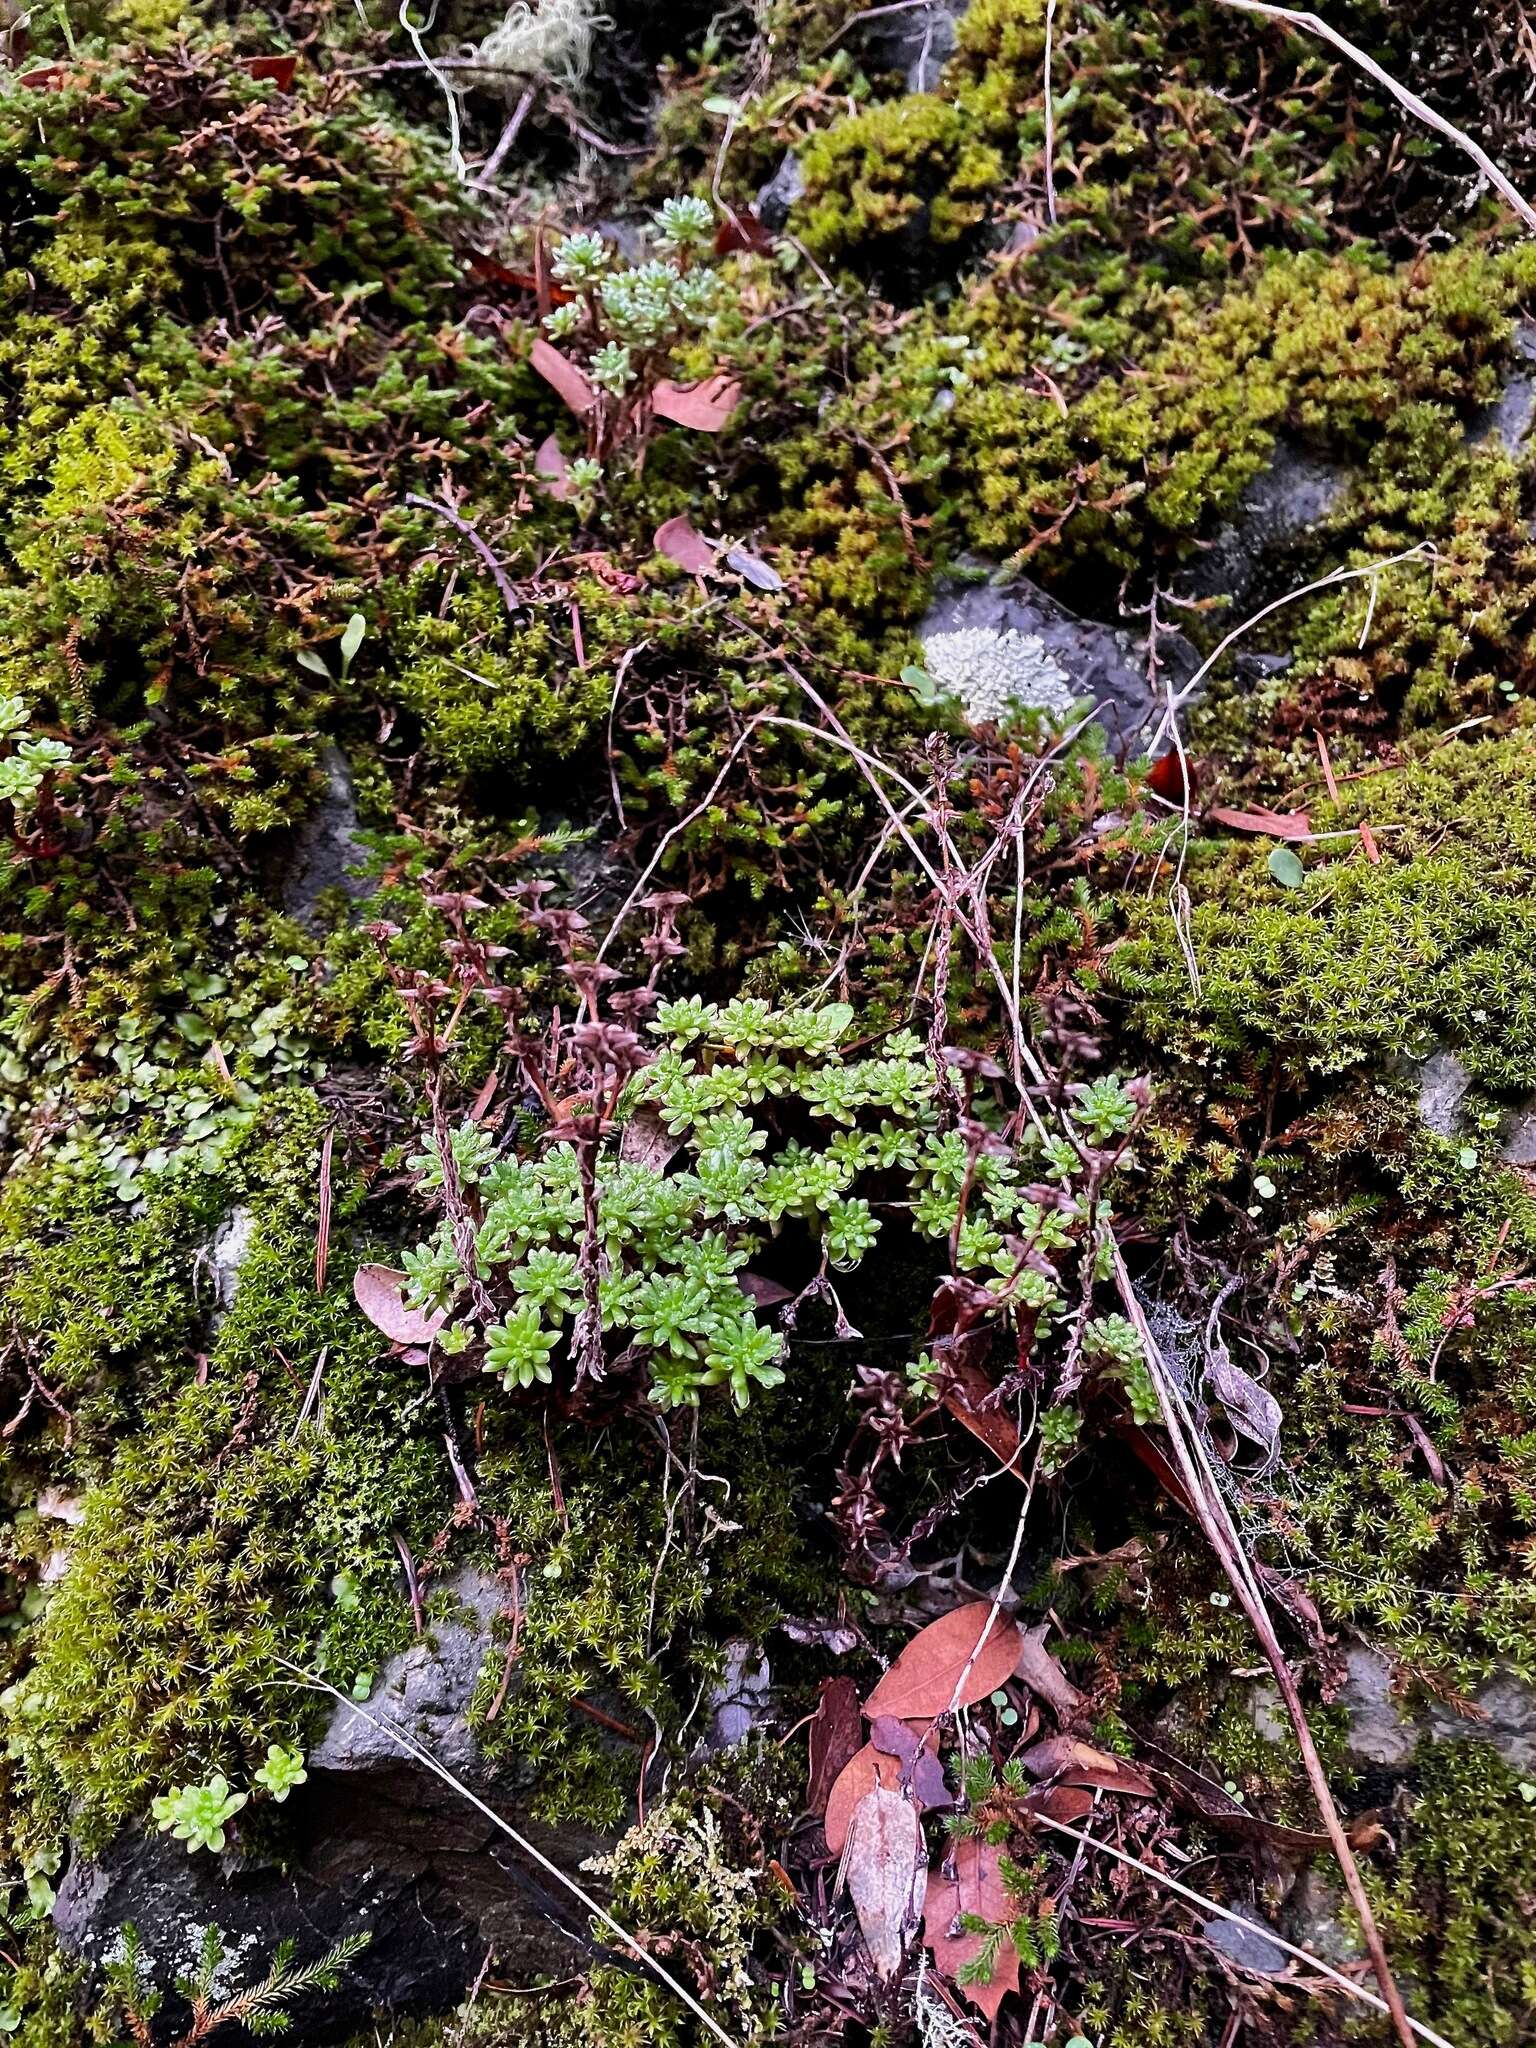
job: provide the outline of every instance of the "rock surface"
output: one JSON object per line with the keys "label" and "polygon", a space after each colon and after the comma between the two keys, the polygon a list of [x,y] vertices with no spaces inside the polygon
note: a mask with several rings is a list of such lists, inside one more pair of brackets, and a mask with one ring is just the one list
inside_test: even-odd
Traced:
{"label": "rock surface", "polygon": [[112,1954],[126,1920],[135,1923],[162,1985],[188,1966],[205,1926],[216,1923],[240,1958],[240,1982],[261,1973],[278,1941],[293,1937],[301,1958],[315,1957],[339,1937],[367,1930],[373,1937],[338,1991],[296,2017],[293,2039],[316,2041],[345,2037],[377,2006],[396,2011],[441,2009],[462,1997],[493,1946],[503,1967],[520,1981],[582,1967],[591,1949],[585,1912],[574,1899],[467,1800],[389,1738],[391,1729],[424,1744],[560,1868],[578,1878],[582,1860],[612,1843],[581,1827],[549,1829],[517,1810],[528,1783],[521,1773],[490,1774],[479,1761],[466,1719],[501,1591],[495,1580],[465,1572],[450,1584],[464,1612],[385,1665],[363,1714],[341,1705],[308,1759],[309,1780],[292,1793],[282,1812],[284,1864],[252,1854],[192,1855],[169,1837],[130,1830],[98,1858],[73,1860],[59,1885],[53,1919],[64,1945],[95,1963]]}
{"label": "rock surface", "polygon": [[[1130,631],[1082,619],[1040,588],[1023,578],[1002,584],[988,582],[943,585],[917,631],[924,645],[942,636],[982,631],[1006,643],[1008,634],[1033,643],[1069,680],[1071,697],[1097,706],[1097,715],[1117,753],[1130,757],[1155,728],[1163,703],[1148,679],[1145,648]],[[1195,656],[1180,634],[1165,634],[1159,644],[1165,671],[1177,688],[1197,667]]]}
{"label": "rock surface", "polygon": [[357,871],[367,860],[367,849],[360,835],[352,774],[346,759],[336,747],[328,745],[322,758],[326,781],[321,800],[301,829],[282,893],[283,907],[307,927],[320,928],[318,906],[323,893],[339,888],[356,901],[372,893],[373,884]]}

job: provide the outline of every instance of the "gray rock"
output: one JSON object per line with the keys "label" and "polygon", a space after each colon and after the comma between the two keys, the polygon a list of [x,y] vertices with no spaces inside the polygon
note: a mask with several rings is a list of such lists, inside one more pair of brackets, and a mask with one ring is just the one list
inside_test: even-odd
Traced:
{"label": "gray rock", "polygon": [[1456,1054],[1442,1048],[1431,1055],[1418,1068],[1418,1113],[1425,1126],[1437,1135],[1446,1138],[1453,1137],[1460,1128],[1464,1101],[1471,1086],[1471,1076]]}
{"label": "gray rock", "polygon": [[[1026,578],[1003,584],[983,583],[942,586],[917,632],[925,644],[938,636],[983,630],[1005,641],[1010,634],[1038,645],[1038,651],[1069,680],[1072,697],[1098,705],[1098,716],[1116,750],[1130,756],[1155,727],[1163,705],[1148,681],[1145,649],[1129,631],[1082,619]],[[1159,647],[1165,668],[1176,688],[1194,672],[1198,659],[1181,634],[1165,635]]]}
{"label": "gray rock", "polygon": [[1506,1164],[1527,1168],[1536,1166],[1536,1099],[1531,1099],[1508,1113],[1501,1127],[1499,1139],[1499,1156]]}
{"label": "gray rock", "polygon": [[862,45],[872,63],[902,72],[908,92],[932,92],[938,84],[943,67],[956,45],[958,21],[966,12],[970,0],[918,0],[918,4],[861,23]]}
{"label": "gray rock", "polygon": [[726,1666],[720,1681],[709,1696],[710,1721],[704,1747],[709,1753],[737,1746],[771,1718],[771,1673],[768,1659],[752,1644],[737,1639],[726,1646]]}
{"label": "gray rock", "polygon": [[792,152],[786,154],[774,174],[761,188],[756,197],[754,208],[757,217],[770,232],[777,233],[785,227],[792,207],[803,194],[805,183],[803,171],[797,156]]}
{"label": "gray rock", "polygon": [[1281,1929],[1289,1940],[1339,1969],[1358,1961],[1364,1952],[1347,1910],[1342,1883],[1334,1869],[1320,1859],[1310,1864],[1299,1876],[1287,1899]]}
{"label": "gray rock", "polygon": [[582,1861],[612,1847],[612,1841],[583,1828],[543,1826],[522,1811],[532,1778],[525,1768],[493,1774],[477,1757],[466,1719],[502,1589],[488,1576],[464,1572],[450,1586],[469,1614],[434,1626],[429,1640],[388,1661],[363,1714],[341,1706],[307,1760],[309,1776],[281,1809],[283,1865],[252,1854],[192,1855],[167,1836],[130,1829],[97,1858],[73,1858],[58,1888],[53,1917],[63,1945],[95,1965],[111,1957],[125,1921],[134,1921],[162,1986],[186,1968],[205,1927],[216,1923],[239,1958],[242,1978],[263,1968],[279,1940],[295,1937],[301,1958],[313,1957],[342,1935],[368,1930],[374,1937],[337,1992],[300,2010],[292,2037],[310,2042],[347,2037],[378,2006],[397,2014],[441,2009],[460,2000],[493,1949],[503,1970],[523,1982],[542,1972],[567,1974],[583,1966],[591,1949],[585,1910],[466,1798],[388,1738],[389,1728],[416,1738],[558,1867],[578,1879]]}
{"label": "gray rock", "polygon": [[1236,1906],[1237,1920],[1214,1915],[1202,1923],[1201,1932],[1213,1948],[1240,1968],[1263,1974],[1280,1975],[1289,1967],[1290,1958],[1274,1939],[1272,1933],[1254,1912]]}
{"label": "gray rock", "polygon": [[300,831],[291,866],[282,889],[283,908],[312,930],[324,922],[318,915],[318,902],[323,893],[339,888],[356,901],[372,893],[373,883],[354,871],[365,863],[368,851],[360,836],[352,774],[343,754],[333,746],[327,746],[323,759],[326,781],[321,800]]}
{"label": "gray rock", "polygon": [[[1517,454],[1529,434],[1536,411],[1536,368],[1516,372],[1506,384],[1498,399],[1480,410],[1472,422],[1468,438],[1473,447],[1496,443],[1511,455]],[[1516,328],[1513,345],[1527,364],[1536,366],[1536,322],[1525,320]]]}
{"label": "gray rock", "polygon": [[1358,1643],[1347,1652],[1347,1680],[1339,1699],[1350,1715],[1349,1749],[1362,1760],[1390,1767],[1405,1765],[1421,1738],[1436,1741],[1474,1740],[1489,1743],[1512,1769],[1526,1774],[1536,1769],[1536,1691],[1511,1672],[1501,1672],[1472,1697],[1478,1715],[1469,1719],[1439,1701],[1429,1701],[1424,1708],[1407,1715],[1391,1691],[1391,1664],[1379,1651]]}
{"label": "gray rock", "polygon": [[1246,488],[1232,517],[1192,567],[1190,580],[1198,596],[1225,595],[1238,604],[1251,592],[1268,563],[1292,548],[1336,508],[1350,480],[1348,471],[1284,440],[1278,444],[1267,469]]}
{"label": "gray rock", "polygon": [[214,1325],[233,1307],[238,1290],[240,1271],[254,1238],[255,1222],[253,1211],[242,1205],[231,1211],[223,1220],[200,1258],[201,1266],[211,1283],[214,1305]]}
{"label": "gray rock", "polygon": [[504,1595],[498,1582],[475,1571],[462,1571],[445,1588],[473,1618],[434,1623],[426,1639],[387,1660],[366,1703],[338,1706],[310,1761],[312,1769],[341,1772],[396,1768],[402,1761],[401,1735],[425,1747],[446,1767],[460,1774],[475,1767],[478,1754],[467,1716],[489,1646],[492,1621]]}

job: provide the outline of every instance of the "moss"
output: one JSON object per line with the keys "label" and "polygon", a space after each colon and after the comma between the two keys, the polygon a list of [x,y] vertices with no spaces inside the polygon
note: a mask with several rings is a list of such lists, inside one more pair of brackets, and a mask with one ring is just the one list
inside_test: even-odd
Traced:
{"label": "moss", "polygon": [[1488,1746],[1471,1742],[1421,1746],[1414,1761],[1415,1785],[1403,1829],[1400,1864],[1390,1880],[1374,1886],[1374,1902],[1385,1938],[1418,1992],[1421,2016],[1453,2037],[1511,2048],[1528,2039],[1536,2019],[1536,1940],[1522,1903],[1536,1891],[1536,1848],[1528,1789]]}
{"label": "moss", "polygon": [[813,252],[827,258],[857,253],[863,261],[879,262],[884,250],[956,243],[983,220],[986,199],[1002,178],[1002,161],[997,152],[975,137],[961,109],[936,97],[914,93],[887,105],[854,115],[811,140],[799,157],[806,189],[794,212],[794,225]]}
{"label": "moss", "polygon": [[1196,844],[1189,869],[1201,994],[1193,996],[1166,924],[1160,922],[1115,954],[1113,971],[1139,1030],[1202,1065],[1265,1044],[1279,1060],[1323,1074],[1358,1066],[1373,1056],[1424,1055],[1440,1039],[1455,1044],[1476,1076],[1495,1089],[1528,1090],[1536,1085],[1536,988],[1527,971],[1536,838],[1529,826],[1536,787],[1536,740],[1524,730],[1492,744],[1422,748],[1399,767],[1350,786],[1341,808],[1314,802],[1310,813],[1316,832],[1343,834],[1368,819],[1381,855],[1375,863],[1349,835],[1303,850],[1306,879],[1296,890],[1281,886],[1267,869],[1268,840],[1238,837]]}

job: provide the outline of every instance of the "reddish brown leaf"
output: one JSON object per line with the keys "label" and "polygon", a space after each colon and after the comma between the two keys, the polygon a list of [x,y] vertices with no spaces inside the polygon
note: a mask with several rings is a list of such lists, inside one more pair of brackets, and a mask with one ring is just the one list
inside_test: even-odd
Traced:
{"label": "reddish brown leaf", "polygon": [[718,256],[740,251],[750,251],[756,253],[770,253],[774,245],[772,236],[751,209],[728,212],[717,231],[714,247]]}
{"label": "reddish brown leaf", "polygon": [[924,1861],[922,1830],[916,1811],[906,1797],[877,1785],[863,1796],[852,1815],[845,1852],[845,1876],[862,1934],[878,1977],[888,1982],[902,1967],[909,1931],[917,1920],[916,1886]]}
{"label": "reddish brown leaf", "polygon": [[1095,1802],[1092,1792],[1078,1786],[1055,1785],[1039,1788],[1027,1795],[1025,1803],[1032,1811],[1040,1812],[1050,1818],[1070,1825],[1082,1820],[1093,1810]]}
{"label": "reddish brown leaf", "polygon": [[66,78],[65,68],[60,64],[36,68],[20,75],[17,82],[21,87],[41,91],[54,91],[63,89]]}
{"label": "reddish brown leaf", "polygon": [[759,1307],[772,1307],[794,1298],[796,1291],[767,1277],[748,1270],[737,1271],[736,1278],[738,1289]]}
{"label": "reddish brown leaf", "polygon": [[809,1767],[807,1805],[812,1814],[824,1814],[833,1785],[861,1748],[861,1719],[858,1689],[851,1678],[840,1676],[822,1680],[819,1704],[809,1726]]}
{"label": "reddish brown leaf", "polygon": [[656,529],[653,539],[656,550],[690,573],[703,576],[712,573],[715,567],[715,550],[696,530],[686,515],[677,515]]}
{"label": "reddish brown leaf", "polygon": [[[537,294],[540,288],[540,278],[535,271],[506,264],[489,252],[471,249],[466,266],[469,275],[478,281],[501,284],[525,292]],[[551,306],[572,302],[576,294],[564,288],[550,283],[545,286]]]}
{"label": "reddish brown leaf", "polygon": [[1027,1687],[1050,1706],[1058,1721],[1065,1722],[1078,1713],[1084,1704],[1084,1696],[1070,1681],[1058,1660],[1043,1647],[1049,1624],[1041,1624],[1023,1632],[1015,1674]]}
{"label": "reddish brown leaf", "polygon": [[734,379],[719,374],[691,387],[682,387],[665,380],[657,384],[652,395],[652,408],[655,414],[680,426],[702,432],[718,432],[726,425],[740,398],[740,386]]}
{"label": "reddish brown leaf", "polygon": [[567,461],[556,436],[552,432],[540,446],[535,455],[536,480],[539,488],[549,497],[560,502],[568,501],[572,490]]}
{"label": "reddish brown leaf", "polygon": [[853,1814],[863,1798],[877,1785],[893,1791],[899,1787],[902,1769],[901,1759],[876,1750],[872,1744],[867,1743],[850,1758],[833,1783],[827,1801],[823,1824],[829,1851],[840,1856],[847,1838]]}
{"label": "reddish brown leaf", "polygon": [[407,1276],[401,1272],[378,1264],[364,1264],[358,1268],[354,1280],[354,1297],[363,1314],[392,1343],[405,1346],[429,1344],[448,1319],[445,1311],[436,1311],[430,1314],[408,1307],[402,1298]]}
{"label": "reddish brown leaf", "polygon": [[1143,1771],[1127,1760],[1102,1751],[1071,1736],[1059,1735],[1043,1740],[1024,1752],[1019,1761],[1037,1779],[1052,1778],[1068,1785],[1150,1799],[1154,1794],[1152,1782]]}
{"label": "reddish brown leaf", "polygon": [[256,80],[268,80],[274,83],[280,92],[287,92],[292,86],[298,61],[296,53],[260,55],[242,60],[240,67]]}
{"label": "reddish brown leaf", "polygon": [[584,371],[565,357],[540,335],[534,341],[530,354],[530,366],[554,389],[572,411],[579,416],[591,410],[597,401],[597,391]]}
{"label": "reddish brown leaf", "polygon": [[1173,804],[1182,804],[1198,784],[1193,768],[1177,750],[1172,750],[1162,756],[1153,766],[1147,775],[1147,786],[1156,794]]}
{"label": "reddish brown leaf", "polygon": [[1020,1465],[1022,1441],[1014,1421],[1005,1409],[982,1405],[996,1389],[981,1367],[964,1356],[963,1341],[943,1354],[947,1377],[941,1397],[941,1406],[992,1452],[1001,1464],[1012,1469],[1023,1484],[1027,1477]]}
{"label": "reddish brown leaf", "polygon": [[[923,1912],[923,1938],[938,1968],[952,1980],[980,1955],[988,1937],[965,1931],[960,1924],[962,1915],[974,1915],[994,1925],[1011,1923],[1016,1915],[1000,1876],[999,1861],[1005,1850],[974,1837],[963,1837],[954,1842],[943,1863],[928,1872]],[[962,1986],[965,1995],[991,2020],[995,2020],[1004,1995],[1019,1988],[1019,1959],[1010,1937],[1003,1935],[988,1982]]]}
{"label": "reddish brown leaf", "polygon": [[924,1628],[911,1640],[865,1701],[866,1716],[890,1715],[903,1719],[930,1719],[959,1707],[971,1706],[1008,1682],[1020,1654],[1020,1631],[1010,1619],[993,1613],[991,1602],[976,1601],[957,1608]]}
{"label": "reddish brown leaf", "polygon": [[1210,809],[1206,815],[1209,821],[1239,832],[1268,836],[1289,841],[1305,841],[1310,837],[1312,828],[1309,814],[1303,811],[1279,812],[1266,809],[1243,810],[1217,806]]}

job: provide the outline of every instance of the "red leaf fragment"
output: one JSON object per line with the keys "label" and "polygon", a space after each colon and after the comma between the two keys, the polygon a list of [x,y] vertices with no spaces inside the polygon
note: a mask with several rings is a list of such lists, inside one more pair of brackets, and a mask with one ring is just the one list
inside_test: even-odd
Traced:
{"label": "red leaf fragment", "polygon": [[1013,1673],[1022,1646],[1017,1624],[994,1611],[991,1603],[983,1600],[962,1605],[927,1626],[911,1640],[865,1701],[865,1713],[871,1718],[888,1715],[903,1719],[930,1719],[958,1708],[973,1705],[1004,1685]]}
{"label": "red leaf fragment", "polygon": [[1147,786],[1157,795],[1174,804],[1182,804],[1198,784],[1191,764],[1174,749],[1161,756],[1151,769],[1147,777]]}
{"label": "red leaf fragment", "polygon": [[534,340],[530,354],[530,365],[557,393],[572,411],[579,416],[591,410],[597,401],[597,392],[586,373],[559,352],[540,335]]}
{"label": "red leaf fragment", "polygon": [[[1017,1917],[1001,1878],[999,1862],[1004,1851],[973,1836],[956,1840],[946,1861],[928,1873],[923,1911],[923,1938],[938,1968],[951,1978],[979,1957],[988,1937],[962,1929],[962,1915],[974,1915],[993,1925],[1009,1924]],[[1019,1959],[1010,1937],[1004,1934],[998,1947],[989,1981],[962,1986],[966,1996],[991,2020],[995,2020],[1005,1994],[1019,1989]]]}
{"label": "red leaf fragment", "polygon": [[653,537],[656,550],[690,573],[701,576],[713,573],[715,566],[715,551],[708,541],[694,528],[687,515],[678,515],[657,528]]}
{"label": "red leaf fragment", "polygon": [[406,1306],[402,1294],[408,1277],[402,1272],[378,1264],[364,1264],[357,1269],[354,1280],[354,1298],[365,1316],[391,1343],[404,1346],[428,1345],[448,1320],[446,1311],[428,1313]]}
{"label": "red leaf fragment", "polygon": [[1309,814],[1303,811],[1279,812],[1266,809],[1244,810],[1217,806],[1210,809],[1206,815],[1210,822],[1225,825],[1232,830],[1297,842],[1310,839],[1312,829]]}
{"label": "red leaf fragment", "polygon": [[807,1804],[811,1813],[824,1813],[834,1784],[861,1748],[861,1718],[857,1686],[851,1678],[840,1676],[822,1680],[819,1704],[809,1726],[809,1770]]}
{"label": "red leaf fragment", "polygon": [[730,210],[717,231],[714,246],[715,255],[722,255],[742,251],[770,253],[774,246],[773,237],[752,209]]}
{"label": "red leaf fragment", "polygon": [[252,79],[272,81],[280,92],[287,92],[292,88],[298,61],[296,53],[262,55],[240,60],[240,66]]}
{"label": "red leaf fragment", "polygon": [[692,386],[682,387],[666,379],[657,384],[652,395],[652,409],[655,414],[675,424],[697,431],[715,433],[726,425],[740,398],[740,384],[725,375],[717,375]]}
{"label": "red leaf fragment", "polygon": [[867,1742],[846,1763],[831,1786],[827,1800],[823,1822],[828,1847],[832,1854],[840,1856],[846,1842],[854,1812],[868,1792],[878,1785],[894,1791],[899,1786],[902,1768],[900,1759],[879,1751]]}

